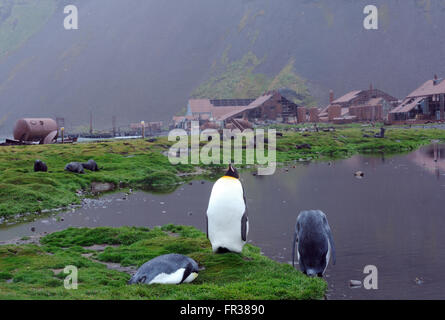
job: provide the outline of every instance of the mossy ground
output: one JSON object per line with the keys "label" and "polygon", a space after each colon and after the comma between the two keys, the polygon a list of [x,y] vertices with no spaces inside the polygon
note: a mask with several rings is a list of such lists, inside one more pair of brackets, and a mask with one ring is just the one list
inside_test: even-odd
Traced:
{"label": "mossy ground", "polygon": [[[151,229],[131,227],[112,228],[104,227],[92,229],[84,228],[71,228],[48,235],[40,240],[40,245],[10,245],[0,246],[0,299],[237,299],[322,299],[327,288],[326,282],[318,278],[309,278],[289,265],[276,262],[260,254],[260,248],[247,244],[241,254],[230,253],[217,255],[212,253],[210,243],[202,232],[192,227],[167,225]],[[166,253],[178,253],[187,255],[196,260],[203,269],[196,280],[189,284],[175,285],[127,285],[130,274],[110,269],[98,261],[119,263],[124,266],[134,265],[138,267],[150,259]],[[78,267],[78,290],[68,290],[64,288],[64,280],[67,275],[59,271],[69,265]],[[100,252],[84,248],[96,244],[104,244],[113,245]]]}
{"label": "mossy ground", "polygon": [[[152,142],[142,139],[59,145],[41,145],[0,147],[0,217],[8,217],[27,212],[38,213],[44,210],[80,203],[80,198],[75,191],[82,190],[88,191],[92,182],[109,182],[115,185],[162,192],[172,191],[182,182],[191,179],[187,174],[195,172],[198,166],[207,169],[207,174],[218,172],[217,176],[223,174],[223,169],[226,165],[219,164],[205,165],[193,165],[189,164],[171,165],[165,154],[173,143],[164,137]],[[370,135],[379,132],[379,128],[367,127],[356,127],[338,128],[332,132],[295,132],[287,127],[282,127],[283,136],[277,138],[277,162],[284,163],[301,160],[344,158],[357,153],[394,153],[411,151],[422,145],[429,144],[434,139],[445,141],[445,130],[433,129],[388,129],[384,139],[364,138],[364,134]],[[75,174],[64,171],[65,164],[72,161],[83,162],[93,158],[102,170],[95,172],[88,171],[84,174]],[[46,162],[50,170],[46,173],[33,171],[33,164],[36,158]],[[309,144],[311,149],[297,149],[295,145]],[[236,165],[240,167],[248,166],[244,163]]]}
{"label": "mossy ground", "polygon": [[[0,196],[2,200],[0,204],[0,217],[27,212],[39,212],[43,210],[79,203],[79,197],[75,195],[77,190],[88,190],[92,182],[107,182],[112,183],[116,186],[129,186],[154,191],[169,191],[175,188],[176,184],[182,180],[176,174],[195,171],[192,165],[182,165],[172,166],[166,157],[160,152],[168,150],[168,142],[166,138],[162,138],[152,143],[142,139],[124,141],[54,145],[12,146],[0,148]],[[85,171],[85,174],[76,174],[64,171],[65,164],[74,161],[85,162],[89,159],[94,159],[98,164],[101,170],[97,172]],[[47,162],[48,172],[33,172],[33,163],[37,159]]]}

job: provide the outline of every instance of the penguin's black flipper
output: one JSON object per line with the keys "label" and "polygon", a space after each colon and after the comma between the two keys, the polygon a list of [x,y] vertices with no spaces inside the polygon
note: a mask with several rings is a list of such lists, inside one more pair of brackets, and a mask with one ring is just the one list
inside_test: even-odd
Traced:
{"label": "penguin's black flipper", "polygon": [[191,263],[188,263],[184,271],[182,279],[180,283],[181,284],[183,283],[192,272],[193,268]]}
{"label": "penguin's black flipper", "polygon": [[247,213],[247,207],[241,219],[241,237],[243,241],[247,241],[247,224],[248,220]]}
{"label": "penguin's black flipper", "polygon": [[207,239],[209,239],[208,228],[208,217],[206,213],[206,231]]}
{"label": "penguin's black flipper", "polygon": [[[297,225],[294,231],[293,241],[292,246],[292,265],[294,268],[295,264],[294,266],[295,256],[295,252],[296,242],[298,241],[297,236]],[[297,224],[298,226],[298,221]]]}
{"label": "penguin's black flipper", "polygon": [[331,230],[326,218],[323,221],[325,230],[328,236],[329,243],[331,248],[333,261],[333,265],[337,264],[336,263],[336,254],[335,247]]}
{"label": "penguin's black flipper", "polygon": [[245,211],[242,217],[241,222],[241,237],[243,241],[247,241],[247,224],[248,220],[247,211],[247,206],[245,190],[243,186],[242,185],[244,203],[245,205]]}

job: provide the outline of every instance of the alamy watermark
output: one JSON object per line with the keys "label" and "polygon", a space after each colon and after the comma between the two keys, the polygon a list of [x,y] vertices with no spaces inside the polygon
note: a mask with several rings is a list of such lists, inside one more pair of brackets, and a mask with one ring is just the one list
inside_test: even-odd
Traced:
{"label": "alamy watermark", "polygon": [[65,30],[77,30],[78,28],[78,10],[76,6],[74,5],[68,5],[64,7],[64,14],[68,14],[67,15],[64,20],[63,23]]}
{"label": "alamy watermark", "polygon": [[[276,129],[268,129],[266,138],[264,129],[246,129],[241,132],[239,129],[224,129],[221,131],[214,129],[206,129],[201,132],[198,121],[191,121],[190,137],[185,129],[175,129],[171,131],[168,136],[168,141],[177,141],[170,149],[168,155],[170,163],[174,165],[179,164],[227,164],[231,163],[235,164],[260,165],[258,168],[258,175],[271,175],[275,172],[276,166]],[[201,142],[207,143],[200,148]],[[267,143],[267,153],[264,151]],[[243,161],[243,152],[245,156],[245,161]]]}
{"label": "alamy watermark", "polygon": [[365,18],[363,22],[363,27],[367,30],[378,30],[378,8],[374,5],[366,5],[362,13],[367,15]]}
{"label": "alamy watermark", "polygon": [[368,265],[364,267],[363,273],[368,275],[364,278],[363,285],[364,283],[364,288],[368,290],[377,290],[378,288],[378,270],[376,266],[374,265]]}
{"label": "alamy watermark", "polygon": [[72,265],[69,265],[64,268],[64,274],[68,274],[68,275],[64,280],[64,288],[68,290],[77,290],[78,288],[78,271],[77,267]]}

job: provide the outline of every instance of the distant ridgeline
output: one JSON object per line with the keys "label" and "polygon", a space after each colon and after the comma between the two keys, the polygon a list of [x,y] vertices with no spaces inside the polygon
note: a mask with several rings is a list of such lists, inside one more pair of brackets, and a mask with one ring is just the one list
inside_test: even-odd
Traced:
{"label": "distant ridgeline", "polygon": [[265,62],[266,58],[259,59],[252,52],[248,52],[239,60],[227,63],[227,50],[225,50],[220,65],[214,64],[212,67],[214,71],[212,76],[205,82],[200,85],[192,94],[192,98],[232,99],[230,98],[255,98],[265,93],[263,92],[279,89],[281,94],[294,103],[308,107],[316,106],[316,101],[310,93],[305,80],[298,76],[294,71],[294,59],[291,59],[276,75],[270,76],[255,71],[256,68]]}

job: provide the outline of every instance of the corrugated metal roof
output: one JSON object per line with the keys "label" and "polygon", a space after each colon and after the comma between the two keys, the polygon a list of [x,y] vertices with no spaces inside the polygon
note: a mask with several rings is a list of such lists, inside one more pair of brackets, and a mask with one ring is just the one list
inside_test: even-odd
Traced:
{"label": "corrugated metal roof", "polygon": [[377,106],[381,104],[382,104],[383,97],[375,97],[377,98],[372,98],[364,102],[362,102],[358,104],[352,105],[351,108],[354,108],[368,106]]}
{"label": "corrugated metal roof", "polygon": [[[214,119],[218,119],[228,114],[236,113],[241,110],[243,110],[249,106],[253,103],[259,99],[255,99],[257,100],[250,99],[254,101],[247,106],[239,105],[234,105],[230,106],[222,105],[222,103],[218,103],[218,106],[216,107],[212,104],[210,99],[190,99],[189,104],[191,113],[197,117],[198,117],[197,113],[201,119],[212,117]],[[240,101],[242,102],[249,99],[227,99],[227,101]],[[223,100],[212,100],[220,102]]]}
{"label": "corrugated metal roof", "polygon": [[[267,101],[274,95],[270,94],[267,94],[269,95],[264,95],[259,97],[246,107],[242,107],[238,108],[219,117],[214,117],[218,120],[225,120],[235,116],[247,110],[253,109],[260,106]],[[220,107],[217,109],[221,109]]]}
{"label": "corrugated metal roof", "polygon": [[341,103],[349,102],[349,101],[353,99],[359,94],[363,91],[361,90],[356,90],[348,93],[333,101],[332,104]]}
{"label": "corrugated metal roof", "polygon": [[405,113],[410,111],[417,106],[418,103],[422,101],[426,97],[418,97],[416,98],[407,98],[397,107],[390,111],[390,113]]}
{"label": "corrugated metal roof", "polygon": [[436,80],[438,84],[434,85],[434,80],[429,80],[427,81],[422,85],[407,96],[409,98],[434,95],[441,94],[445,94],[445,80],[443,79],[438,79],[440,80]]}

